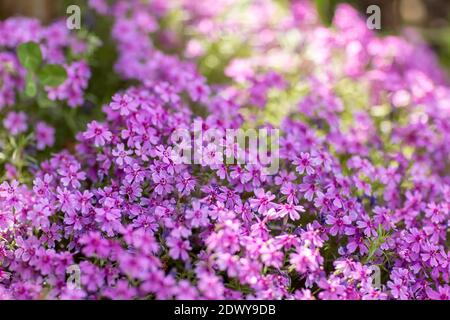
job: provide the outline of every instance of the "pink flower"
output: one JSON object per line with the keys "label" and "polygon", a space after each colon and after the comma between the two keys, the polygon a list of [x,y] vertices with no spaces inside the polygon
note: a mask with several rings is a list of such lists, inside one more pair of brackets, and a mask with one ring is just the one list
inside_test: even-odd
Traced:
{"label": "pink flower", "polygon": [[131,164],[133,160],[133,159],[129,156],[133,154],[133,151],[131,150],[125,150],[124,145],[123,143],[119,143],[121,144],[117,145],[117,148],[113,150],[112,154],[116,157],[116,162],[119,166],[123,166],[124,162],[125,163],[129,165]]}
{"label": "pink flower", "polygon": [[167,244],[170,249],[169,252],[170,256],[174,259],[181,259],[186,261],[189,258],[188,251],[192,249],[188,241],[181,238],[175,237],[169,237],[167,240]]}
{"label": "pink flower", "polygon": [[195,189],[196,183],[196,179],[186,172],[182,172],[184,173],[181,176],[177,176],[177,182],[176,187],[178,191],[179,192],[183,195],[188,195]]}
{"label": "pink flower", "polygon": [[339,234],[343,234],[345,230],[346,226],[350,225],[351,224],[351,220],[349,216],[337,216],[337,217],[330,215],[328,215],[326,221],[327,224],[331,225],[330,232],[331,235],[335,236]]}
{"label": "pink flower", "polygon": [[196,300],[198,297],[198,293],[194,286],[192,286],[190,282],[186,280],[181,280],[178,284],[176,288],[176,296],[178,300]]}
{"label": "pink flower", "polygon": [[70,185],[71,186],[76,189],[80,187],[81,186],[80,181],[81,180],[82,181],[86,179],[86,173],[82,171],[78,171],[80,170],[80,166],[78,163],[71,165],[66,169],[62,169],[58,170],[58,174],[62,176],[61,180],[62,184],[66,187]]}
{"label": "pink flower", "polygon": [[450,286],[446,285],[442,286],[438,286],[436,291],[428,287],[426,290],[426,292],[429,298],[433,300],[450,300]]}
{"label": "pink flower", "polygon": [[83,135],[85,139],[94,139],[94,145],[98,147],[106,145],[105,144],[105,143],[110,141],[112,137],[112,133],[109,131],[105,125],[101,124],[100,124],[95,120],[88,124],[87,129],[87,130]]}
{"label": "pink flower", "polygon": [[274,204],[274,203],[270,202],[276,197],[270,193],[272,192],[269,192],[265,193],[263,188],[259,188],[255,190],[256,199],[252,198],[251,200],[250,198],[250,205],[252,209],[257,209],[258,213],[263,214],[267,212]]}
{"label": "pink flower", "polygon": [[102,258],[107,257],[109,253],[110,249],[108,241],[98,232],[89,232],[81,237],[79,243],[84,246],[82,250],[85,255],[89,257],[93,257],[96,256]]}
{"label": "pink flower", "polygon": [[45,149],[46,146],[51,147],[54,145],[55,139],[55,129],[44,122],[38,122],[36,125],[35,136],[37,143],[37,150],[41,150]]}
{"label": "pink flower", "polygon": [[28,127],[27,122],[27,117],[25,113],[23,112],[9,112],[3,122],[4,125],[6,129],[8,129],[10,134],[14,136],[15,136],[26,131]]}
{"label": "pink flower", "polygon": [[196,227],[205,226],[207,225],[209,221],[208,216],[208,212],[206,208],[202,208],[200,202],[196,201],[192,203],[192,210],[187,210],[186,213],[186,218],[190,220],[190,223],[192,227]]}
{"label": "pink flower", "polygon": [[315,171],[314,167],[316,166],[317,162],[316,158],[311,158],[309,153],[305,153],[301,152],[300,157],[296,158],[293,162],[294,165],[297,165],[296,171],[300,174],[302,174],[306,171],[307,175],[311,175],[315,173]]}
{"label": "pink flower", "polygon": [[313,272],[319,268],[321,262],[321,258],[319,252],[303,246],[298,248],[296,252],[291,254],[290,259],[290,263],[294,266],[296,271],[300,273],[304,273],[308,271]]}
{"label": "pink flower", "polygon": [[129,114],[134,112],[137,110],[138,104],[133,97],[130,96],[126,94],[123,95],[115,94],[112,98],[113,101],[110,104],[111,109],[120,111],[120,115],[125,116],[129,115]]}
{"label": "pink flower", "polygon": [[155,192],[161,195],[169,193],[173,190],[173,186],[170,182],[170,178],[166,173],[162,172],[158,173],[153,173],[152,178],[155,184],[156,184],[155,188]]}
{"label": "pink flower", "polygon": [[299,205],[295,205],[287,203],[288,204],[280,205],[278,208],[278,212],[280,215],[280,217],[285,217],[283,216],[289,215],[289,218],[294,221],[300,219],[300,215],[299,212],[305,212],[305,211],[304,207]]}

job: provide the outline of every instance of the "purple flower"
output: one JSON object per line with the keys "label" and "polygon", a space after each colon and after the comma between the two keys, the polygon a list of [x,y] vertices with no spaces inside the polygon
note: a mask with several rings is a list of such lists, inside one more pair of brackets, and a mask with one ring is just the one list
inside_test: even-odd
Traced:
{"label": "purple flower", "polygon": [[46,147],[51,147],[54,145],[55,139],[54,134],[55,136],[55,129],[52,127],[43,122],[38,122],[36,125],[35,136],[37,143],[37,148],[38,150],[42,150]]}
{"label": "purple flower", "polygon": [[129,156],[133,154],[133,151],[131,150],[125,150],[124,146],[125,145],[121,143],[116,147],[118,148],[114,149],[112,153],[115,158],[116,156],[116,162],[119,166],[123,166],[124,164],[125,163],[129,165],[132,164],[133,158]]}
{"label": "purple flower", "polygon": [[192,203],[192,210],[187,210],[186,213],[186,219],[190,220],[190,223],[192,227],[196,227],[207,226],[209,222],[208,215],[208,211],[204,208],[202,208],[200,202],[197,201]]}
{"label": "purple flower", "polygon": [[196,289],[192,286],[190,282],[186,280],[181,280],[178,284],[176,288],[176,296],[178,300],[195,300],[198,298],[198,294]]}
{"label": "purple flower", "polygon": [[315,169],[313,168],[317,165],[317,161],[315,158],[311,158],[309,153],[305,153],[301,152],[300,157],[296,158],[293,162],[293,164],[297,166],[296,170],[299,174],[303,174],[306,170],[307,175],[311,175],[315,173]]}
{"label": "purple flower", "polygon": [[305,273],[309,270],[310,271],[314,271],[318,269],[321,263],[321,258],[319,253],[306,247],[298,247],[296,252],[291,254],[290,259],[290,263],[294,266],[296,271],[300,273]]}
{"label": "purple flower", "polygon": [[337,217],[330,215],[328,215],[326,219],[326,224],[331,225],[330,230],[330,234],[334,236],[338,235],[339,234],[343,234],[345,230],[346,226],[350,225],[351,221],[350,217],[346,216],[337,216]]}
{"label": "purple flower", "polygon": [[177,182],[176,187],[179,193],[180,192],[182,196],[183,195],[188,195],[195,189],[196,183],[196,179],[186,172],[184,172],[179,176],[177,176]]}
{"label": "purple flower", "polygon": [[120,111],[120,115],[125,116],[129,115],[129,114],[134,112],[137,110],[138,104],[133,97],[130,96],[126,94],[122,95],[117,94],[112,97],[112,101],[113,100],[110,104],[111,109],[114,110],[118,110]]}
{"label": "purple flower", "polygon": [[156,185],[155,188],[155,192],[161,195],[163,195],[169,193],[173,190],[173,187],[171,183],[171,177],[166,174],[166,173],[162,172],[158,173],[154,173],[152,176],[153,181]]}
{"label": "purple flower", "polygon": [[108,257],[110,251],[110,247],[108,241],[102,236],[100,232],[90,232],[82,237],[79,241],[80,244],[84,246],[82,250],[85,255],[89,257],[94,257],[96,256],[100,258],[104,258]]}
{"label": "purple flower", "polygon": [[[76,61],[69,65],[65,65],[66,70],[68,77],[63,84],[57,87],[47,87],[45,88],[48,93],[48,98],[53,101],[60,100],[67,100],[68,105],[73,108],[82,105],[84,101],[84,91],[87,87],[91,73],[88,64],[84,61]],[[58,26],[59,30],[62,26]]]}
{"label": "purple flower", "polygon": [[377,230],[370,218],[367,216],[363,216],[361,221],[357,221],[358,228],[363,229],[364,234],[368,237],[374,236],[375,238],[377,235]]}
{"label": "purple flower", "polygon": [[4,127],[9,130],[9,133],[14,136],[15,136],[26,131],[28,127],[27,122],[27,117],[25,113],[23,112],[9,112],[6,116],[3,122]]}
{"label": "purple flower", "polygon": [[62,169],[58,170],[58,174],[63,177],[61,179],[62,184],[66,187],[71,186],[76,189],[77,189],[81,186],[80,181],[85,180],[86,176],[85,172],[79,171],[80,169],[80,165],[78,164],[72,164],[74,165],[70,165],[67,169]]}
{"label": "purple flower", "polygon": [[269,192],[265,193],[263,189],[259,188],[255,190],[255,191],[256,200],[255,198],[250,199],[250,205],[252,209],[257,209],[258,213],[263,214],[267,212],[270,208],[274,206],[274,202],[270,202],[276,197]]}
{"label": "purple flower", "polygon": [[438,286],[436,291],[431,289],[432,288],[427,288],[426,291],[428,298],[432,299],[433,300],[450,300],[450,286],[446,285],[442,286]]}
{"label": "purple flower", "polygon": [[100,125],[97,121],[93,121],[87,125],[87,130],[83,135],[85,139],[94,139],[94,145],[98,147],[106,145],[105,144],[105,143],[110,141],[112,136],[112,133],[107,129],[105,125],[101,124]]}
{"label": "purple flower", "polygon": [[170,249],[169,252],[170,256],[174,259],[180,259],[185,260],[185,261],[189,259],[188,250],[192,249],[188,241],[180,238],[174,237],[169,237],[167,240],[167,245]]}
{"label": "purple flower", "polygon": [[300,219],[300,215],[299,212],[305,212],[304,206],[294,205],[288,203],[283,205],[279,205],[278,210],[278,214],[282,217],[288,215],[290,219],[294,221]]}
{"label": "purple flower", "polygon": [[120,231],[122,226],[120,221],[121,215],[121,210],[115,207],[115,201],[111,198],[107,198],[105,202],[102,207],[95,209],[96,216],[95,217],[95,221],[99,223],[101,230],[105,232],[110,236],[113,236],[116,232]]}

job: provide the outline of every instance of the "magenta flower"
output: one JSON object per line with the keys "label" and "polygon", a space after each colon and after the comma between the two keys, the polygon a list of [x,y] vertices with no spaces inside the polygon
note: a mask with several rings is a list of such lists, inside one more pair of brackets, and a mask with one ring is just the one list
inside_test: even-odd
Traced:
{"label": "magenta flower", "polygon": [[94,139],[94,145],[98,147],[104,146],[106,142],[108,142],[111,140],[112,134],[106,127],[105,125],[101,124],[100,125],[97,121],[93,121],[87,125],[87,130],[83,135],[85,139]]}
{"label": "magenta flower", "polygon": [[189,281],[185,280],[181,280],[176,288],[176,295],[177,299],[182,300],[195,300],[199,297],[197,291],[194,286],[191,285]]}
{"label": "magenta flower", "polygon": [[305,212],[304,206],[294,205],[288,203],[283,205],[279,205],[278,210],[280,217],[284,217],[284,216],[288,215],[290,219],[294,221],[300,219],[300,215],[299,212]]}
{"label": "magenta flower", "polygon": [[183,195],[188,195],[195,189],[196,185],[196,179],[186,172],[182,172],[184,173],[180,176],[177,176],[177,182],[176,187],[178,191],[179,192]]}
{"label": "magenta flower", "polygon": [[126,274],[132,278],[136,279],[145,280],[148,275],[148,271],[150,263],[150,260],[143,256],[132,254],[126,253],[119,256],[119,261],[120,269]]}
{"label": "magenta flower", "polygon": [[294,184],[290,183],[285,183],[287,184],[283,184],[280,191],[281,191],[281,193],[287,197],[287,202],[297,204],[299,201],[298,186]]}
{"label": "magenta flower", "polygon": [[5,118],[3,122],[4,127],[8,130],[11,135],[15,136],[26,131],[28,127],[27,122],[27,117],[25,113],[23,112],[9,112]]}
{"label": "magenta flower", "polygon": [[288,172],[285,170],[283,170],[276,176],[274,181],[276,185],[281,185],[292,182],[296,179],[296,175],[292,172]]}
{"label": "magenta flower", "polygon": [[133,158],[129,156],[133,154],[133,151],[131,150],[125,150],[124,144],[120,143],[122,144],[117,145],[117,148],[113,150],[112,154],[116,157],[115,163],[116,162],[119,166],[123,166],[125,164],[124,163],[129,165],[132,164]]}
{"label": "magenta flower", "polygon": [[204,208],[202,208],[200,202],[197,201],[192,203],[192,210],[187,210],[186,213],[186,219],[189,219],[192,227],[196,227],[207,226],[209,222],[208,215],[208,211]]}
{"label": "magenta flower", "polygon": [[[84,61],[76,61],[69,65],[64,65],[68,76],[64,83],[57,87],[46,87],[45,89],[48,94],[48,98],[53,101],[57,101],[58,100],[63,101],[65,100],[70,107],[74,108],[83,104],[84,100],[84,91],[88,86],[89,78],[91,77],[91,73],[88,64]],[[58,26],[56,29],[60,30],[63,26]]]}
{"label": "magenta flower", "polygon": [[121,230],[122,226],[120,222],[121,214],[121,210],[115,207],[114,201],[112,198],[108,198],[105,203],[103,207],[95,209],[95,221],[99,223],[101,230],[105,232],[110,236],[112,236],[117,232]]}
{"label": "magenta flower", "polygon": [[330,234],[334,236],[338,235],[339,234],[343,234],[347,226],[350,225],[351,221],[350,217],[346,216],[337,216],[337,217],[330,215],[328,215],[326,219],[326,224],[331,225],[330,230]]}
{"label": "magenta flower", "polygon": [[167,244],[170,249],[169,252],[170,256],[174,259],[188,260],[189,259],[188,250],[192,249],[188,241],[180,238],[174,237],[169,237],[167,240]]}
{"label": "magenta flower", "polygon": [[86,256],[91,257],[98,256],[96,257],[104,258],[108,256],[110,249],[109,242],[105,239],[102,236],[99,232],[90,232],[82,237],[78,242],[84,246],[82,250]]}
{"label": "magenta flower", "polygon": [[375,236],[373,237],[377,236],[377,230],[373,222],[368,216],[363,216],[361,221],[357,221],[358,228],[363,229],[364,234],[368,237]]}
{"label": "magenta flower", "polygon": [[321,258],[318,252],[305,247],[299,247],[296,252],[291,254],[290,259],[290,263],[294,266],[296,271],[300,273],[305,273],[309,270],[310,271],[314,271],[318,269],[321,263]]}
{"label": "magenta flower", "polygon": [[315,169],[313,168],[317,165],[317,161],[315,158],[311,158],[309,153],[305,153],[301,152],[300,157],[296,158],[293,162],[293,164],[297,166],[296,170],[299,174],[303,174],[306,170],[307,175],[311,175],[315,173]]}
{"label": "magenta flower", "polygon": [[120,115],[125,116],[129,115],[129,114],[134,112],[137,110],[138,104],[133,97],[130,96],[126,94],[122,95],[117,94],[112,97],[112,101],[113,100],[110,104],[111,109],[114,110],[119,110],[120,114]]}
{"label": "magenta flower", "polygon": [[153,181],[155,184],[155,192],[161,195],[163,195],[169,193],[173,190],[173,187],[171,183],[171,177],[166,174],[166,173],[162,172],[158,173],[154,173],[152,176]]}
{"label": "magenta flower", "polygon": [[439,248],[435,245],[428,243],[423,246],[423,251],[425,252],[421,254],[422,261],[427,262],[432,267],[437,267],[440,263]]}
{"label": "magenta flower", "polygon": [[259,188],[254,191],[256,192],[255,193],[256,199],[254,198],[250,199],[250,205],[252,209],[257,209],[258,213],[263,214],[267,212],[268,210],[274,206],[274,202],[270,202],[276,197],[269,192],[265,193],[263,189]]}
{"label": "magenta flower", "polygon": [[38,122],[36,126],[35,135],[35,136],[37,143],[37,148],[38,150],[42,150],[46,147],[51,147],[54,145],[55,141],[55,129],[52,127],[43,122]]}
{"label": "magenta flower", "polygon": [[4,199],[4,204],[8,207],[12,207],[17,210],[21,210],[23,206],[23,196],[20,191],[20,186],[18,181],[17,180],[13,180],[10,184],[6,181],[4,181],[0,186],[0,197]]}
{"label": "magenta flower", "polygon": [[82,181],[86,179],[86,173],[82,171],[78,171],[80,170],[80,165],[78,164],[72,164],[74,165],[70,165],[67,169],[62,169],[58,170],[58,174],[63,177],[61,179],[62,184],[66,187],[70,186],[76,189],[80,187],[81,185],[80,180]]}
{"label": "magenta flower", "polygon": [[430,288],[427,288],[426,291],[427,294],[429,299],[436,300],[450,300],[450,286],[446,285],[442,286],[438,286],[436,291]]}
{"label": "magenta flower", "polygon": [[320,192],[317,187],[315,183],[314,179],[310,179],[309,175],[303,179],[303,184],[302,182],[299,186],[299,191],[304,193],[304,198],[309,201],[312,201],[315,194],[319,194]]}
{"label": "magenta flower", "polygon": [[397,299],[404,300],[408,300],[409,296],[408,287],[399,279],[394,279],[394,281],[389,281],[388,280],[387,285],[390,289],[392,296]]}

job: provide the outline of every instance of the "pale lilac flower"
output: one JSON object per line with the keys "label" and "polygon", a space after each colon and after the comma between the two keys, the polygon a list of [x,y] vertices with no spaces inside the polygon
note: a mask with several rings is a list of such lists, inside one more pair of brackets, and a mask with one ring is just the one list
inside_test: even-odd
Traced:
{"label": "pale lilac flower", "polygon": [[46,148],[44,147],[51,147],[54,145],[55,141],[55,129],[44,122],[38,122],[36,125],[35,136],[37,143],[37,149],[42,150]]}
{"label": "pale lilac flower", "polygon": [[25,113],[23,112],[9,112],[5,118],[3,122],[4,127],[8,130],[11,135],[15,136],[26,131],[28,127],[27,122],[27,117]]}
{"label": "pale lilac flower", "polygon": [[83,134],[85,139],[94,139],[94,142],[95,146],[100,147],[105,145],[105,143],[110,141],[112,136],[111,132],[107,129],[105,125],[101,124],[96,121],[93,121],[87,125],[87,131]]}

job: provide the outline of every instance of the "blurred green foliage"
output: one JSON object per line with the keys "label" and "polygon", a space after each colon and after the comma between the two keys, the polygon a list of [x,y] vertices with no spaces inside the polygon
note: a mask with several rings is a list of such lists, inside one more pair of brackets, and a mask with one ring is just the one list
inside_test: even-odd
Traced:
{"label": "blurred green foliage", "polygon": [[445,28],[425,30],[424,33],[425,37],[429,42],[432,47],[438,54],[440,58],[443,65],[450,71],[450,26]]}

